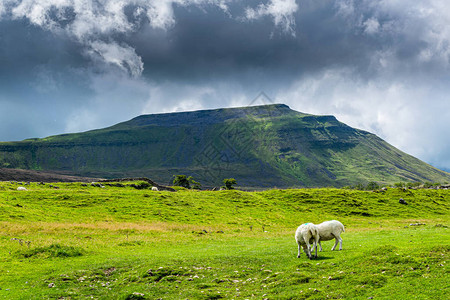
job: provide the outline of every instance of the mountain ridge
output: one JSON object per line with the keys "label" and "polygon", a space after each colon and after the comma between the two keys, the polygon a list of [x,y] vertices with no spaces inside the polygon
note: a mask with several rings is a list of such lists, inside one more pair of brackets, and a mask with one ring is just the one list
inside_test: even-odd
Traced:
{"label": "mountain ridge", "polygon": [[55,171],[86,177],[148,177],[164,184],[169,184],[173,175],[182,174],[191,175],[206,186],[218,186],[224,178],[236,178],[239,184],[246,187],[302,187],[343,186],[370,182],[389,183],[401,181],[415,181],[450,182],[450,174],[437,169],[397,149],[372,133],[353,128],[339,121],[333,116],[318,116],[295,111],[283,104],[272,104],[259,106],[217,109],[144,115],[105,128],[79,133],[57,135],[39,139],[0,143],[0,167]]}

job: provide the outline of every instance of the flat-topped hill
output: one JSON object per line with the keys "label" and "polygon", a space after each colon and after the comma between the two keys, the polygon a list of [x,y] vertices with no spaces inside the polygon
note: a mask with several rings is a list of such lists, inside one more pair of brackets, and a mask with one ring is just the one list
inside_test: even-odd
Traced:
{"label": "flat-topped hill", "polygon": [[63,172],[71,175],[108,178],[119,177],[149,177],[162,184],[169,184],[175,174],[184,174],[192,176],[204,186],[220,186],[224,178],[234,177],[240,186],[251,188],[278,187],[302,187],[343,186],[369,182],[392,183],[402,181],[413,181],[450,182],[450,174],[437,169],[397,149],[373,134],[353,128],[339,121],[333,116],[319,116],[297,112],[282,104],[146,115],[106,128],[80,133],[58,135],[40,139],[33,139],[16,142],[0,143],[0,167]]}

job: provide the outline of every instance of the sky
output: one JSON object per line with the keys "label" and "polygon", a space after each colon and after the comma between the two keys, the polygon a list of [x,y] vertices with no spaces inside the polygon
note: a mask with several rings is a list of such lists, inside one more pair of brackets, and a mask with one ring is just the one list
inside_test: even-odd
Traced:
{"label": "sky", "polygon": [[281,0],[255,1],[218,0],[0,0],[0,141],[13,141],[107,127],[143,114],[229,107],[248,106],[262,91],[275,103],[283,103],[300,112],[322,115],[333,115],[348,125],[374,133],[399,149],[441,169],[450,171],[450,2],[446,0]]}

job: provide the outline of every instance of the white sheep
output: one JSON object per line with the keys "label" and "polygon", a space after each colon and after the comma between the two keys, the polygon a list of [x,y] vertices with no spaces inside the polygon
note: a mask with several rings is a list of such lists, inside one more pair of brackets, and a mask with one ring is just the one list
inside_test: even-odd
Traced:
{"label": "white sheep", "polygon": [[152,189],[152,191],[159,191],[158,187],[154,186],[150,189]]}
{"label": "white sheep", "polygon": [[28,190],[24,187],[19,187],[18,186],[17,191],[26,191]]}
{"label": "white sheep", "polygon": [[342,250],[342,239],[340,236],[341,233],[346,231],[345,230],[344,225],[340,222],[336,220],[332,220],[330,221],[326,221],[320,224],[316,225],[317,230],[318,228],[319,235],[319,239],[318,244],[320,248],[320,251],[322,251],[321,241],[326,241],[330,240],[335,239],[335,243],[331,250],[335,250],[336,247],[339,242],[340,244],[339,250]]}
{"label": "white sheep", "polygon": [[311,253],[310,242],[311,239],[314,247],[312,248],[316,250],[315,255],[317,259],[317,243],[319,240],[319,235],[317,227],[312,223],[307,223],[299,226],[296,231],[295,236],[296,241],[298,245],[298,257],[300,257],[302,247],[309,259],[312,259]]}

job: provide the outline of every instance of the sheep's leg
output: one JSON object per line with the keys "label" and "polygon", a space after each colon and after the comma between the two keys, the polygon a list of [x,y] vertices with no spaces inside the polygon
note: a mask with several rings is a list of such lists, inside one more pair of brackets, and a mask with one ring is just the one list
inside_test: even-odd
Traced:
{"label": "sheep's leg", "polygon": [[319,257],[317,255],[317,244],[319,241],[318,237],[315,241],[314,239],[315,256],[315,258]]}
{"label": "sheep's leg", "polygon": [[308,240],[306,240],[306,248],[304,248],[305,252],[310,260],[311,258],[312,260],[311,251],[310,245]]}
{"label": "sheep's leg", "polygon": [[338,243],[338,239],[339,237],[333,234],[331,235],[333,235],[335,239],[335,243],[331,250],[334,251]]}
{"label": "sheep's leg", "polygon": [[322,248],[320,240],[319,240],[318,244],[320,248],[320,250],[318,251],[322,252]]}
{"label": "sheep's leg", "polygon": [[298,245],[298,253],[297,257],[299,258],[301,254],[301,246],[299,242]]}
{"label": "sheep's leg", "polygon": [[341,237],[339,236],[338,235],[340,245],[339,250],[342,250],[342,243],[343,241]]}
{"label": "sheep's leg", "polygon": [[340,245],[339,250],[342,250],[342,241],[343,241],[341,237],[338,235],[333,235],[335,238],[335,243],[331,250],[335,250],[336,247],[339,242]]}
{"label": "sheep's leg", "polygon": [[311,241],[310,239],[310,243],[312,243],[312,245],[311,252],[315,251],[314,250],[317,246],[317,245],[314,240],[313,238]]}
{"label": "sheep's leg", "polygon": [[335,239],[335,243],[333,247],[332,246],[331,250],[334,251],[338,243],[338,241],[339,240]]}

